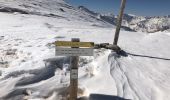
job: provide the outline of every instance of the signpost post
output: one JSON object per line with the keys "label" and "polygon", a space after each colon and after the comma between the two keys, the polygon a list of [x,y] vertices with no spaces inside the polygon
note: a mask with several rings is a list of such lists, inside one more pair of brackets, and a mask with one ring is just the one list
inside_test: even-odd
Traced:
{"label": "signpost post", "polygon": [[[70,100],[77,100],[78,85],[78,66],[79,56],[72,56],[71,59],[71,63],[70,61],[71,65],[71,69],[70,72],[71,70],[70,75]],[[72,42],[80,42],[80,40],[78,39],[72,39]],[[74,48],[80,48],[78,47],[71,47]]]}
{"label": "signpost post", "polygon": [[[93,56],[94,43],[92,42],[79,42],[81,41],[77,38],[73,38],[71,42],[69,41],[59,41],[55,42],[56,48],[56,55],[61,56],[71,56],[70,65],[71,63],[70,74],[70,80],[69,95],[70,99],[68,100],[77,100],[78,84],[78,66],[79,56]],[[80,47],[85,47],[83,48],[78,48]],[[70,47],[72,48],[67,48]]]}
{"label": "signpost post", "polygon": [[113,44],[116,45],[117,45],[120,31],[122,21],[123,17],[123,15],[126,3],[126,0],[122,0],[121,5],[121,6],[118,18],[117,19],[117,25],[115,35]]}

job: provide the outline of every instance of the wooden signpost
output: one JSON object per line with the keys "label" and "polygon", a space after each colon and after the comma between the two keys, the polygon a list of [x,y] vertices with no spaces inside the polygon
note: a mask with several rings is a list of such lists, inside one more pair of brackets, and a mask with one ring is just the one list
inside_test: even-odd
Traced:
{"label": "wooden signpost", "polygon": [[71,41],[73,42],[69,41],[57,41],[54,43],[58,46],[69,47],[94,47],[94,42],[75,42]]}
{"label": "wooden signpost", "polygon": [[123,16],[123,13],[125,8],[126,0],[122,0],[121,7],[121,8],[117,22],[117,26],[115,34],[115,36],[113,44],[106,43],[96,44],[94,46],[94,42],[80,42],[79,38],[73,38],[72,41],[57,41],[55,42],[56,48],[56,56],[71,56],[70,65],[71,65],[70,72],[70,79],[69,96],[69,100],[77,100],[78,84],[78,66],[79,56],[93,56],[93,50],[94,48],[97,49],[103,48],[112,50],[116,52],[122,51],[121,50],[121,49],[117,44],[119,36],[120,28],[121,28],[121,24]]}
{"label": "wooden signpost", "polygon": [[[70,62],[71,66],[70,73],[70,80],[69,95],[70,99],[68,100],[77,100],[78,84],[78,66],[79,56],[93,56],[94,43],[92,42],[79,42],[81,41],[77,38],[73,38],[72,41],[57,41],[55,42],[56,48],[56,55],[59,56],[71,56],[71,60]],[[80,47],[85,47],[83,48],[78,48]],[[72,48],[69,48],[70,47]]]}
{"label": "wooden signpost", "polygon": [[126,0],[122,0],[121,5],[121,6],[118,18],[117,19],[117,25],[115,33],[114,41],[113,44],[116,45],[117,45],[119,37],[120,30],[123,17],[123,15],[126,3]]}

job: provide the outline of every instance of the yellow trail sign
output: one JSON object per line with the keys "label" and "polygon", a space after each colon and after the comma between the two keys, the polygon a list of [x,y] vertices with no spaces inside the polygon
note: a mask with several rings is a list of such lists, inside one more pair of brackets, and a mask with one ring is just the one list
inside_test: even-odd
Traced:
{"label": "yellow trail sign", "polygon": [[71,47],[94,47],[94,42],[77,42],[63,41],[56,41],[55,44],[57,46]]}

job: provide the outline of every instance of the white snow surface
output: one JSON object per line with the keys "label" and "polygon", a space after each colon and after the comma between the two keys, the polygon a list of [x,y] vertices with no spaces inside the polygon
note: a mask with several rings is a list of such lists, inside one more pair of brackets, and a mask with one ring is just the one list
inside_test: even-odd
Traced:
{"label": "white snow surface", "polygon": [[[115,29],[108,24],[91,16],[91,15],[83,13],[71,6],[67,4],[62,0],[52,0],[48,1],[44,0],[1,0],[0,3],[1,7],[8,7],[22,9],[32,12],[39,12],[39,14],[28,14],[12,13],[0,12],[0,90],[0,100],[63,100],[63,97],[66,97],[68,92],[69,80],[70,75],[69,68],[70,57],[61,57],[55,56],[55,47],[52,42],[59,40],[64,40],[69,41],[73,38],[80,38],[81,41],[86,41],[98,43],[112,43],[114,35]],[[121,31],[120,33],[119,46],[126,52],[122,56],[110,50],[102,49],[94,50],[94,56],[90,57],[80,57],[79,64],[79,90],[78,94],[80,98],[84,96],[91,98],[92,94],[120,97],[125,99],[138,100],[170,100],[170,52],[169,54],[170,46],[170,33],[166,32],[158,32],[153,34],[149,34],[137,32],[133,32]],[[31,5],[36,2],[41,5],[36,11],[27,8],[20,7],[19,5],[24,4]],[[60,8],[61,4],[65,12],[60,12],[61,9],[55,10],[46,9],[54,6]],[[62,16],[64,17],[45,16],[50,12],[55,15]],[[55,6],[54,2],[59,5]]]}

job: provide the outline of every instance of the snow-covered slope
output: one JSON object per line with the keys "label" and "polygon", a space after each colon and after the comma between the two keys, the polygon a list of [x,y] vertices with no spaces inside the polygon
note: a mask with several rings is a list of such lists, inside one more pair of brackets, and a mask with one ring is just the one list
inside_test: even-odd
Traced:
{"label": "snow-covered slope", "polygon": [[[79,38],[83,41],[92,41],[96,43],[112,43],[115,29],[108,27],[110,25],[101,20],[95,18],[90,15],[79,10],[69,5],[61,0],[48,1],[44,0],[21,0],[1,0],[1,8],[7,7],[8,8],[17,8],[11,11],[0,12],[0,90],[0,100],[63,100],[64,97],[67,97],[69,82],[69,67],[70,57],[55,57],[55,48],[52,43],[57,40],[71,40],[71,38]],[[94,51],[94,57],[80,57],[79,64],[79,91],[78,93],[79,97],[86,96],[91,100],[111,100],[115,99],[122,100],[130,99],[135,100],[170,100],[170,55],[169,51],[170,47],[168,44],[170,41],[170,32],[158,32],[154,34],[145,34],[138,32],[133,32],[121,31],[119,45],[124,51],[118,54],[109,50],[99,49]],[[28,8],[20,6],[23,4],[35,7]],[[21,14],[21,10],[29,13]],[[49,9],[53,7],[57,7],[54,9]]]}
{"label": "snow-covered slope", "polygon": [[[170,29],[170,16],[152,17],[148,17],[138,16],[130,14],[124,14],[124,16],[122,24],[122,29],[129,31],[143,32],[152,33],[158,32],[161,31],[168,31],[169,33]],[[102,14],[94,12],[83,6],[80,6],[79,9],[84,12],[88,13],[96,17],[97,18],[107,22],[113,25],[116,25],[117,16],[116,16],[112,14]]]}
{"label": "snow-covered slope", "polygon": [[[112,26],[113,28],[116,24],[116,18],[117,20],[116,16],[110,13],[111,14],[103,14],[97,13],[93,11],[92,11],[87,8],[83,6],[79,6],[78,9],[82,12],[86,14],[88,14],[98,19],[99,20],[101,20],[109,24],[114,25]],[[136,31],[127,26],[122,26],[121,30],[122,28],[122,30],[131,31]]]}
{"label": "snow-covered slope", "polygon": [[[153,17],[147,17],[139,16],[128,14],[124,14],[124,16],[122,24],[123,27],[122,28],[126,27],[124,28],[127,30],[129,30],[138,32],[142,32],[153,33],[161,31],[165,31],[169,32],[170,28],[170,18],[169,16]],[[117,16],[111,15],[101,15],[100,18],[114,25],[116,25],[116,22]]]}
{"label": "snow-covered slope", "polygon": [[146,17],[138,16],[127,14],[125,14],[124,17],[124,23],[123,21],[124,26],[130,27],[132,30],[137,31],[152,33],[162,31],[169,31],[170,27],[170,18],[169,16],[155,17]]}
{"label": "snow-covered slope", "polygon": [[[52,17],[60,19],[64,19],[68,21],[75,21],[76,24],[76,20],[77,21],[81,22],[80,21],[84,23],[88,22],[92,22],[91,25],[102,27],[106,27],[106,25],[107,23],[95,17],[88,14],[83,13],[76,8],[75,8],[70,5],[66,3],[62,0],[49,0],[51,1],[43,0],[1,0],[0,3],[0,12],[17,13],[27,14],[43,16],[50,17]],[[112,26],[108,24],[107,27],[111,27]]]}

